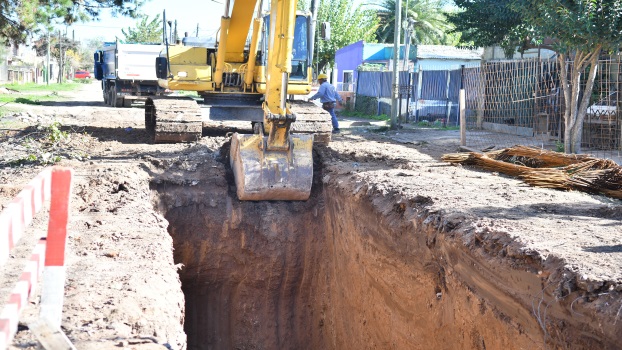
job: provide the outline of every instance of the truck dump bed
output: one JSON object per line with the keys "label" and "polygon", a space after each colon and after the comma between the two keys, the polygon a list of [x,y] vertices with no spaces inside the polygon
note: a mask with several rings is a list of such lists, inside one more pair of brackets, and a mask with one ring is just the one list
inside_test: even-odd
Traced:
{"label": "truck dump bed", "polygon": [[[104,62],[103,67],[104,79],[141,80],[148,80],[157,81],[155,66],[155,58],[159,56],[160,52],[164,49],[164,45],[127,44],[116,44],[116,51],[114,45],[106,47],[102,50],[104,54]],[[115,67],[115,58],[119,59]]]}

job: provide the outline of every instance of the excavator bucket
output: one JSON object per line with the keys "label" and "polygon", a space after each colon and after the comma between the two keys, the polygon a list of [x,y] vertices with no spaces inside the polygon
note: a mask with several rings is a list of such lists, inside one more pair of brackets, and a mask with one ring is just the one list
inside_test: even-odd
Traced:
{"label": "excavator bucket", "polygon": [[232,137],[230,153],[230,162],[234,173],[238,198],[242,200],[307,200],[310,196],[313,174],[313,160],[312,155],[313,135],[289,135],[289,150],[283,151],[272,151],[266,150],[266,138],[259,134],[245,135],[234,133]]}

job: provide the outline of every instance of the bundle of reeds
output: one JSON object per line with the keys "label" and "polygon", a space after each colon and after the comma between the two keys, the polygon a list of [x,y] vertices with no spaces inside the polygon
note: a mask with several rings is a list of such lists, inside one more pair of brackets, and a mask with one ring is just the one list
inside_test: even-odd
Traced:
{"label": "bundle of reeds", "polygon": [[524,181],[533,186],[566,190],[576,190],[593,193],[600,193],[616,198],[622,199],[622,168],[612,161],[584,155],[573,155],[521,146],[513,147],[483,154],[474,152],[467,153],[449,154],[443,156],[442,160],[447,162],[478,166],[488,170],[502,173],[512,176],[519,177]]}

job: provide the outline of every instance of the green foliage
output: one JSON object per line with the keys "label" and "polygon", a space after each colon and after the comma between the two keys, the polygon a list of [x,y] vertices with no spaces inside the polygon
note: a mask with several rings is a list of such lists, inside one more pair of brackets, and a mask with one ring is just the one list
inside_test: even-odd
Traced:
{"label": "green foliage", "polygon": [[130,1],[124,0],[0,0],[0,37],[7,43],[13,42],[20,43],[25,42],[28,36],[41,30],[50,29],[51,23],[60,21],[65,24],[71,24],[75,22],[86,21],[93,19],[98,19],[104,10],[111,12],[113,16],[121,15],[135,17],[145,0],[134,0]]}
{"label": "green foliage", "polygon": [[444,127],[441,121],[442,120],[436,120],[432,122],[425,120],[421,120],[414,125],[417,127],[430,129],[443,130],[459,130],[459,126],[448,126],[447,123]]}
{"label": "green foliage", "polygon": [[455,0],[456,4],[462,11],[448,14],[448,19],[455,27],[453,33],[461,33],[461,42],[467,44],[473,44],[477,46],[488,46],[499,45],[504,49],[506,57],[511,57],[517,46],[524,45],[524,41],[528,36],[529,30],[524,24],[524,18],[522,13],[514,7],[516,0]]}
{"label": "green foliage", "polygon": [[513,51],[518,46],[520,51],[541,43],[546,38],[556,39],[552,48],[559,52],[568,53],[578,50],[588,52],[600,46],[605,50],[617,49],[622,43],[622,0],[459,0],[455,0],[456,5],[463,11],[449,15],[449,20],[456,26],[455,31],[462,32],[462,42],[483,46],[501,45],[507,51]]}
{"label": "green foliage", "polygon": [[134,28],[129,27],[121,30],[125,37],[124,42],[126,43],[139,44],[160,43],[162,40],[162,24],[159,13],[150,21],[148,15],[141,16],[140,21],[139,21]]}
{"label": "green foliage", "polygon": [[384,133],[390,131],[390,126],[383,126],[369,130],[376,133]]}
{"label": "green foliage", "polygon": [[[452,31],[452,26],[448,21],[446,15],[443,10],[443,1],[439,0],[412,0],[408,2],[408,10],[404,0],[402,0],[402,19],[411,18],[416,21],[412,35],[411,42],[415,44],[450,44],[455,42],[455,36],[448,36],[448,32]],[[379,6],[382,8],[377,12],[380,19],[380,24],[377,30],[377,35],[380,42],[387,43],[394,43],[395,14],[396,0],[385,0]]]}
{"label": "green foliage", "polygon": [[374,97],[370,97],[361,95],[358,95],[356,99],[355,106],[355,111],[367,115],[373,115],[377,114],[378,108],[378,98]]}
{"label": "green foliage", "polygon": [[530,23],[534,33],[540,38],[550,37],[556,39],[555,47],[558,52],[567,53],[575,51],[589,52],[600,48],[606,51],[617,49],[622,45],[622,0],[524,0],[515,2],[514,8],[522,13],[526,23]]}
{"label": "green foliage", "polygon": [[564,153],[565,147],[564,148],[564,143],[559,141],[555,141],[555,151],[557,152]]}
{"label": "green foliage", "polygon": [[[363,40],[366,42],[376,42],[376,36],[375,32],[378,25],[378,19],[373,11],[364,9],[361,5],[355,6],[352,0],[325,0],[320,3],[318,14],[318,23],[329,22],[331,26],[331,36],[329,41],[319,40],[316,35],[316,48],[317,52],[314,56],[314,67],[317,63],[318,72],[324,72],[327,66],[333,66],[336,50],[358,41]],[[319,31],[319,24],[316,29]]]}
{"label": "green foliage", "polygon": [[62,125],[58,122],[54,122],[48,126],[38,126],[35,132],[28,134],[20,144],[28,151],[26,155],[11,162],[12,165],[18,165],[30,163],[45,165],[57,163],[63,159],[73,159],[82,160],[91,158],[85,152],[73,150],[70,145],[73,140],[72,134],[62,129]]}
{"label": "green foliage", "polygon": [[0,104],[13,102],[16,103],[34,105],[38,105],[45,101],[57,101],[62,99],[58,94],[59,91],[71,91],[80,88],[80,84],[75,83],[63,84],[53,84],[47,85],[32,83],[25,84],[10,84],[2,85],[13,92],[9,94],[0,94]]}
{"label": "green foliage", "polygon": [[362,112],[356,111],[342,111],[339,115],[346,117],[353,117],[357,118],[375,120],[383,121],[387,121],[391,118],[385,114],[375,115],[377,114],[370,114]]}
{"label": "green foliage", "polygon": [[40,105],[40,101],[38,99],[34,99],[28,98],[18,97],[20,98],[15,98],[14,102],[16,103],[34,105]]}
{"label": "green foliage", "polygon": [[87,39],[82,41],[80,46],[78,47],[77,52],[79,56],[79,62],[76,68],[83,70],[91,70],[93,66],[93,53],[97,50],[103,47],[104,41],[103,37],[97,37],[95,38]]}
{"label": "green foliage", "polygon": [[513,51],[517,44],[520,50],[543,42],[546,38],[553,42],[548,48],[554,49],[558,54],[560,84],[563,90],[565,102],[564,119],[565,126],[564,151],[574,153],[580,153],[583,122],[589,105],[597,72],[597,63],[601,52],[613,52],[622,47],[622,0],[456,0],[456,4],[462,8],[464,12],[452,18],[458,29],[472,28],[464,33],[463,40],[472,40],[475,45],[503,44],[506,51]]}
{"label": "green foliage", "polygon": [[358,71],[384,71],[386,68],[387,67],[383,64],[376,64],[368,63],[364,63],[360,65],[357,68]]}
{"label": "green foliage", "polygon": [[7,84],[1,86],[11,90],[16,91],[20,93],[33,92],[50,92],[50,93],[62,91],[72,91],[81,87],[75,84],[49,84],[49,85],[34,83],[26,83],[24,84]]}

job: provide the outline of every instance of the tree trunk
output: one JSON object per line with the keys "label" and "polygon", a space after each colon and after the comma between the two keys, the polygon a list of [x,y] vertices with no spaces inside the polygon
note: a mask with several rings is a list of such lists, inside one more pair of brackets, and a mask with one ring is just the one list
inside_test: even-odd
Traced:
{"label": "tree trunk", "polygon": [[562,90],[564,94],[565,109],[564,110],[564,151],[569,152],[571,148],[570,146],[571,134],[570,130],[572,126],[570,102],[572,93],[571,92],[571,87],[568,80],[568,66],[569,64],[566,60],[567,56],[564,54],[559,54],[558,59],[560,66],[560,71]]}
{"label": "tree trunk", "polygon": [[[564,145],[566,153],[581,153],[581,147],[583,123],[586,115],[592,93],[598,66],[598,61],[601,50],[600,46],[590,52],[577,52],[569,70],[570,63],[566,62],[567,55],[563,54],[558,55],[558,61],[560,65],[560,73],[565,102],[564,121],[565,128],[564,137]],[[581,79],[581,75],[588,66],[590,67],[585,87],[581,101],[579,101]],[[570,69],[570,77],[568,72]]]}
{"label": "tree trunk", "polygon": [[572,133],[572,140],[573,144],[572,147],[573,153],[581,153],[581,147],[583,123],[585,119],[591,96],[598,68],[598,61],[600,54],[600,49],[599,49],[593,53],[591,58],[587,61],[590,66],[590,70],[587,79],[584,93],[577,110],[576,121]]}

